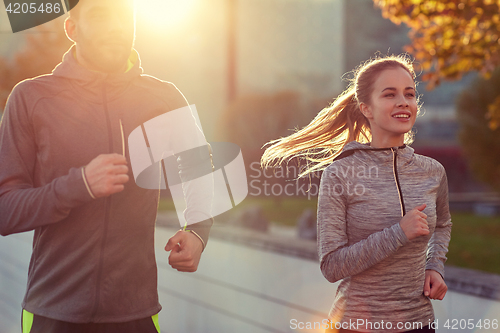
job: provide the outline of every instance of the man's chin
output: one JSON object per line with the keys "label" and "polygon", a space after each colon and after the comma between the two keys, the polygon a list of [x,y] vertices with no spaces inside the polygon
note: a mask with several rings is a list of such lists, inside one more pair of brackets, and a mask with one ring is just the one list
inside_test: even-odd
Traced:
{"label": "man's chin", "polygon": [[127,67],[127,62],[129,54],[125,56],[122,52],[122,54],[109,54],[104,57],[102,57],[100,62],[95,64],[99,71],[107,73],[111,73],[124,72]]}

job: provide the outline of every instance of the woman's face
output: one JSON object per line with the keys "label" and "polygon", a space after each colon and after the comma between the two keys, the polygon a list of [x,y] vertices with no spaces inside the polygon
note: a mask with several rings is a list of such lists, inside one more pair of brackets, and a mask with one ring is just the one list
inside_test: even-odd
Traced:
{"label": "woman's face", "polygon": [[361,112],[369,119],[373,139],[372,143],[386,147],[392,147],[404,144],[404,134],[411,130],[415,122],[418,108],[414,81],[412,77],[405,69],[398,67],[399,68],[388,69],[381,72],[373,85],[369,103],[360,103]]}

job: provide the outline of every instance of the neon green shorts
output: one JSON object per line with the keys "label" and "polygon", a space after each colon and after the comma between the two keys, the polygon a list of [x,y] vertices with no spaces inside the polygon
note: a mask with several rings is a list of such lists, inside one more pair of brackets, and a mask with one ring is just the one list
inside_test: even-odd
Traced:
{"label": "neon green shorts", "polygon": [[73,323],[56,320],[31,313],[23,309],[22,316],[22,333],[38,333],[81,332],[89,332],[130,333],[140,332],[149,333],[160,333],[160,328],[158,320],[158,314],[146,318],[128,322],[120,323]]}

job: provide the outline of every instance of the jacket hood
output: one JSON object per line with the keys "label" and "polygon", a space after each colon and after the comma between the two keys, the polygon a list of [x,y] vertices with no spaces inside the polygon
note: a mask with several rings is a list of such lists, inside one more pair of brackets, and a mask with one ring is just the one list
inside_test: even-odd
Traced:
{"label": "jacket hood", "polygon": [[63,56],[63,61],[54,68],[53,73],[54,76],[71,80],[71,84],[78,86],[78,91],[83,93],[80,97],[98,103],[102,103],[102,95],[103,85],[106,84],[106,92],[109,101],[118,97],[130,83],[135,78],[139,76],[143,73],[139,56],[136,50],[132,49],[129,60],[133,65],[128,71],[121,73],[106,73],[89,70],[78,63],[74,55],[77,46],[73,45]]}

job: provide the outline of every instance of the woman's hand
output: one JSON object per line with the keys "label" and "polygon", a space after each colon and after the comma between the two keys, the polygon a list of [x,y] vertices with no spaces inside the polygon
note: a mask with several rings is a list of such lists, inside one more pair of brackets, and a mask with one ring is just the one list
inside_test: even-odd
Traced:
{"label": "woman's hand", "polygon": [[447,292],[447,287],[441,275],[436,271],[429,269],[425,271],[424,295],[429,297],[431,299],[435,299],[442,300]]}
{"label": "woman's hand", "polygon": [[411,240],[419,236],[425,235],[429,235],[429,229],[427,221],[427,215],[421,211],[425,210],[426,204],[421,204],[423,205],[418,206],[412,210],[406,213],[406,215],[400,220],[400,225],[408,239]]}

